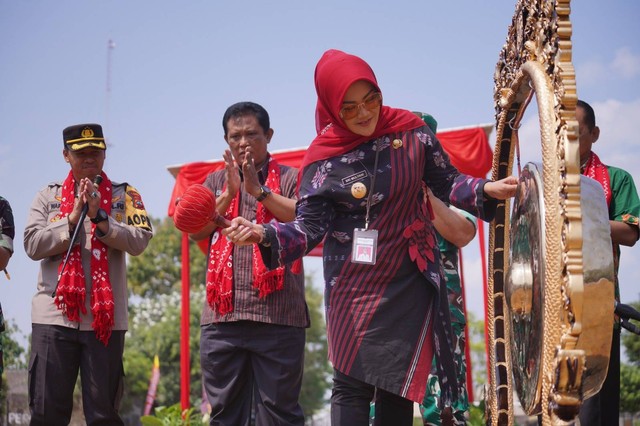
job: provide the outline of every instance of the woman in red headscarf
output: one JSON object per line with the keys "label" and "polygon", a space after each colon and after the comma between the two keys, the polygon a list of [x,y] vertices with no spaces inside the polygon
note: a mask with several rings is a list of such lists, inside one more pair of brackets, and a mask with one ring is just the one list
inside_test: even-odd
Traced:
{"label": "woman in red headscarf", "polygon": [[450,163],[441,145],[425,123],[409,111],[384,106],[381,90],[369,65],[358,57],[336,50],[328,50],[316,66],[315,82],[318,99],[316,114],[317,136],[308,149],[301,167],[296,221],[288,223],[253,224],[242,218],[235,219],[225,233],[235,243],[259,243],[265,264],[272,268],[291,261],[307,253],[325,237],[323,260],[326,286],[325,295],[329,356],[334,368],[334,384],[331,400],[333,425],[368,425],[370,400],[376,399],[375,424],[412,425],[413,401],[422,403],[433,354],[437,351],[443,404],[450,403],[456,394],[455,369],[451,353],[452,337],[445,286],[429,203],[424,202],[424,184],[431,188],[435,196],[486,220],[494,217],[497,200],[514,196],[517,180],[512,177],[496,182],[460,174]]}

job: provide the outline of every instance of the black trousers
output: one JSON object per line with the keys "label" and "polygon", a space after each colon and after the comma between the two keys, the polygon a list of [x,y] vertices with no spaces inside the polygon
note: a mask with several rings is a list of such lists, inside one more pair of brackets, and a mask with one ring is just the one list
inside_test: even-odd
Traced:
{"label": "black trousers", "polygon": [[331,400],[331,426],[369,426],[370,408],[371,401],[375,401],[374,426],[411,426],[413,422],[413,414],[414,402],[395,394],[388,392],[346,375],[334,369],[333,386]]}
{"label": "black trousers", "polygon": [[249,426],[252,410],[255,409],[255,422],[256,426],[271,425],[304,425],[304,415],[298,400],[301,388],[304,359],[305,329],[302,328],[247,321],[210,324],[201,327],[200,354],[204,388],[212,408],[210,425],[218,425]]}
{"label": "black trousers", "polygon": [[621,330],[617,327],[613,332],[612,344],[607,375],[600,391],[595,395],[584,401],[579,414],[580,426],[598,426],[617,425],[619,421],[620,393],[620,336]]}
{"label": "black trousers", "polygon": [[69,425],[73,407],[73,393],[79,371],[81,376],[83,409],[87,425],[124,425],[118,413],[122,393],[124,372],[122,362],[125,331],[113,331],[107,346],[100,342],[93,331],[81,331],[63,326],[32,324],[31,353],[29,364],[29,405],[31,413],[31,425],[44,425],[48,426]]}

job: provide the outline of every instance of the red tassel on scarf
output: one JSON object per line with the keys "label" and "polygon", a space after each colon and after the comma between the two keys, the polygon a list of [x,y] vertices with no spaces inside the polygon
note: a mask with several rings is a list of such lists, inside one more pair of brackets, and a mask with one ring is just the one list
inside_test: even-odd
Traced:
{"label": "red tassel on scarf", "polygon": [[[98,339],[106,346],[110,337],[114,322],[114,300],[110,280],[106,245],[95,236],[96,225],[92,225],[91,240],[91,260],[90,264],[92,273],[91,302],[91,311],[94,319],[92,325]],[[60,276],[60,282],[56,293],[55,304],[70,321],[80,322],[80,314],[86,315],[85,300],[86,300],[85,277],[81,255],[81,245],[77,244],[71,250],[67,266]],[[76,182],[71,170],[63,184],[60,211],[61,217],[66,217],[72,212],[74,207]],[[102,208],[108,215],[111,211],[112,185],[106,174],[102,173],[103,180],[98,189],[101,195]],[[62,268],[64,259],[59,266],[59,272]],[[85,226],[80,223],[76,226]]]}
{"label": "red tassel on scarf", "polygon": [[[222,316],[233,311],[233,244],[222,235],[218,227],[212,237],[210,248],[206,280],[207,300],[212,309]],[[253,246],[253,263],[252,267],[254,287],[258,289],[259,298],[263,298],[275,291],[282,289],[284,278],[284,267],[280,267],[270,271],[264,266],[258,247]],[[276,160],[272,158],[269,161],[267,178],[265,184],[274,194],[281,194],[280,185],[280,169]],[[268,223],[274,216],[259,202],[256,213],[256,223]],[[238,216],[240,193],[231,202],[225,213],[225,218],[230,219]],[[301,269],[301,263],[295,266],[299,273]]]}

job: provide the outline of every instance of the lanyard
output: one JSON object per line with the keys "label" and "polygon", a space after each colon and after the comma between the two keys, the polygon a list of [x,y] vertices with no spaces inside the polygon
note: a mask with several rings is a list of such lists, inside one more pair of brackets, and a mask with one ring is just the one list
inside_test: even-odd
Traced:
{"label": "lanyard", "polygon": [[369,193],[367,197],[366,212],[365,221],[365,225],[364,229],[367,230],[369,225],[370,219],[370,210],[372,198],[374,190],[379,154],[380,151],[378,141],[374,144],[376,151],[373,172],[371,178],[371,187]]}

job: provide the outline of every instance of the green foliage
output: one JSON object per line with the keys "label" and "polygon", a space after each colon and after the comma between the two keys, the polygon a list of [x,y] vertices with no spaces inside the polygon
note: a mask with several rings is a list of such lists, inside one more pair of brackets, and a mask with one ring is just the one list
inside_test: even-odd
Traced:
{"label": "green foliage", "polygon": [[472,370],[473,384],[476,389],[478,385],[487,383],[487,362],[486,353],[484,321],[476,319],[472,312],[467,312],[467,324],[469,332],[469,340],[471,360]]}
{"label": "green foliage", "polygon": [[155,410],[155,415],[144,416],[140,418],[143,426],[175,426],[179,425],[202,426],[208,425],[208,415],[204,416],[191,408],[182,411],[180,403],[167,407],[157,407]]}
{"label": "green foliage", "polygon": [[482,399],[478,405],[474,404],[470,404],[469,411],[469,420],[467,424],[470,426],[482,426],[486,424],[485,417],[485,401]]}
{"label": "green foliage", "polygon": [[[25,350],[14,338],[19,331],[18,326],[12,321],[5,321],[5,331],[0,333],[0,348],[2,352],[4,367],[5,369],[25,369],[27,364],[25,357],[26,355]],[[5,373],[2,373],[0,388],[0,418],[6,417],[8,387]]]}
{"label": "green foliage", "polygon": [[311,323],[311,327],[307,329],[302,387],[300,397],[300,402],[306,417],[310,417],[323,407],[327,402],[325,396],[330,386],[329,380],[331,369],[327,359],[327,346],[325,321],[323,315],[323,294],[311,285],[311,278],[307,275],[306,280],[307,284],[305,290]]}
{"label": "green foliage", "polygon": [[[620,396],[620,411],[630,413],[640,412],[640,336],[634,334],[623,330],[622,333],[622,341],[626,351],[626,355],[630,364],[621,364],[621,375],[620,379],[621,383]],[[635,308],[640,310],[640,302],[630,304]]]}
{"label": "green foliage", "polygon": [[[144,300],[132,307],[129,332],[125,344],[125,355],[124,362],[127,384],[127,396],[129,407],[123,405],[123,409],[135,406],[143,406],[149,383],[154,355],[158,355],[160,362],[160,379],[157,391],[156,404],[166,406],[180,400],[180,333],[181,311],[181,293],[175,291],[168,295],[159,295]],[[201,287],[191,292],[190,313],[190,400],[196,402],[201,401],[201,380],[199,360],[199,342],[200,336],[199,317],[205,290]]]}
{"label": "green foliage", "polygon": [[623,364],[621,366],[621,375],[620,410],[621,412],[634,413],[640,411],[640,367]]}
{"label": "green foliage", "polygon": [[[182,233],[175,228],[172,219],[167,217],[161,221],[153,218],[154,236],[144,254],[129,259],[127,271],[128,283],[134,295],[130,301],[130,326],[125,342],[124,363],[126,378],[126,391],[122,403],[122,411],[140,410],[144,405],[154,357],[157,353],[160,361],[160,378],[155,404],[165,406],[180,400],[180,338],[182,286],[181,281],[181,255]],[[198,404],[202,399],[199,358],[199,342],[200,334],[199,319],[204,297],[205,257],[196,243],[190,242],[190,338],[190,400]]]}
{"label": "green foliage", "polygon": [[[622,334],[622,341],[625,348],[627,357],[630,363],[640,368],[640,336],[629,332],[623,329]],[[640,302],[636,302],[631,304],[635,309],[640,310]],[[638,322],[631,321],[638,325]]]}
{"label": "green foliage", "polygon": [[27,369],[26,353],[25,350],[15,339],[16,334],[21,333],[17,325],[14,321],[5,321],[5,331],[0,333],[0,348],[2,348],[3,354],[4,369]]}
{"label": "green foliage", "polygon": [[[487,360],[486,350],[484,321],[481,319],[476,319],[473,312],[467,311],[467,323],[469,334],[469,340],[472,372],[474,391],[482,387],[488,383]],[[478,392],[474,392],[474,397],[475,403],[470,404],[468,425],[473,426],[485,425],[485,415],[486,407],[484,395],[478,395]],[[480,393],[484,394],[484,391]]]}
{"label": "green foliage", "polygon": [[[168,294],[181,288],[181,253],[182,233],[176,229],[171,218],[166,217],[162,220],[151,218],[154,230],[154,235],[145,251],[139,256],[129,258],[127,272],[128,285],[133,294],[143,297],[164,294]],[[197,244],[191,242],[189,246],[190,258],[190,279],[192,284],[204,282],[206,258]]]}
{"label": "green foliage", "polygon": [[[175,293],[171,295],[163,295],[142,301],[133,308],[130,329],[126,343],[124,362],[127,382],[127,398],[130,404],[122,409],[143,405],[147,390],[152,366],[153,356],[157,353],[160,359],[160,381],[157,391],[156,404],[167,405],[180,400],[180,359],[179,336],[180,294]],[[306,291],[312,326],[307,329],[303,379],[300,402],[306,416],[310,417],[326,404],[325,396],[330,386],[329,378],[331,370],[327,358],[327,346],[325,324],[322,314],[322,294],[308,284]],[[199,315],[205,295],[203,288],[191,292],[190,356],[191,362],[191,401],[197,404],[201,399],[201,373],[199,361]]]}
{"label": "green foliage", "polygon": [[[133,296],[130,301],[130,326],[125,343],[124,362],[126,378],[126,390],[121,407],[123,412],[139,411],[144,406],[154,355],[158,354],[160,362],[160,378],[155,404],[166,408],[157,408],[155,416],[144,417],[143,424],[175,424],[166,419],[181,418],[180,404],[170,405],[180,400],[180,327],[181,305],[181,233],[175,229],[172,219],[166,218],[161,221],[153,219],[154,236],[144,254],[129,259],[127,274]],[[331,369],[327,360],[327,348],[325,322],[323,316],[322,293],[312,287],[310,277],[307,277],[306,295],[312,324],[306,334],[305,360],[303,380],[300,402],[307,417],[311,416],[325,405]],[[199,351],[200,330],[199,321],[202,305],[205,299],[204,281],[206,260],[196,243],[191,242],[190,247],[191,283],[190,314],[190,398],[192,405],[198,406],[202,396]],[[156,423],[165,420],[170,423]]]}

